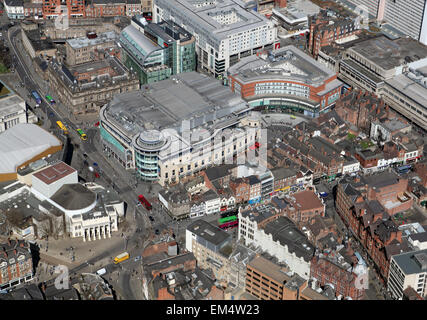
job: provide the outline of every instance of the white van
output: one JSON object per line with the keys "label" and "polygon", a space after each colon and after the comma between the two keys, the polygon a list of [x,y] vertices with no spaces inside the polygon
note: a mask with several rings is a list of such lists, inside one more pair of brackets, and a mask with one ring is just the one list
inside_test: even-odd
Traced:
{"label": "white van", "polygon": [[106,273],[106,269],[105,268],[101,268],[103,269],[98,269],[100,270],[96,271],[96,275],[97,274],[100,276],[104,275]]}

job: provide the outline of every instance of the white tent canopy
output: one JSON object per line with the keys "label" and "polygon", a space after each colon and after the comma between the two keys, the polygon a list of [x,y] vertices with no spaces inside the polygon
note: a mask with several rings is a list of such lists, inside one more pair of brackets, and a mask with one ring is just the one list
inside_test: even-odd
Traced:
{"label": "white tent canopy", "polygon": [[61,145],[61,142],[56,137],[40,127],[33,124],[19,124],[11,128],[0,134],[0,174],[16,172],[17,167],[41,153],[52,147]]}

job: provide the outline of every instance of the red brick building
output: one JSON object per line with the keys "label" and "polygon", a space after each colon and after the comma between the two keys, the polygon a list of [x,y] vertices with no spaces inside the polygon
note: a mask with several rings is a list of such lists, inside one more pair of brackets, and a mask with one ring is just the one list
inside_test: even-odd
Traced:
{"label": "red brick building", "polygon": [[279,49],[244,58],[228,69],[229,79],[229,85],[232,91],[238,93],[253,106],[272,106],[290,109],[294,112],[298,112],[311,117],[316,117],[324,110],[333,105],[340,96],[343,83],[337,79],[337,73],[326,68],[320,63],[302,51],[291,45]]}
{"label": "red brick building", "polygon": [[287,274],[288,270],[260,256],[254,258],[251,262],[247,264],[245,291],[250,294],[262,300],[329,300],[324,296],[308,286],[308,281],[296,275]]}
{"label": "red brick building", "polygon": [[357,151],[354,155],[354,156],[359,162],[361,167],[365,169],[372,168],[374,168],[378,166],[378,161],[384,158],[384,154],[378,150],[373,151],[369,149],[365,149],[367,150],[363,150]]}
{"label": "red brick building", "polygon": [[314,191],[310,190],[306,190],[297,193],[293,193],[290,200],[295,210],[289,211],[288,216],[295,224],[300,225],[301,223],[305,223],[316,216],[325,217],[325,206]]}
{"label": "red brick building", "polygon": [[[404,201],[402,207],[398,202],[397,195],[406,188],[407,181],[400,181],[396,175],[388,172],[372,175],[373,176],[352,179],[345,178],[339,182],[337,189],[336,208],[343,221],[353,234],[361,243],[377,267],[384,280],[387,279],[390,260],[392,255],[406,251],[408,248],[406,241],[402,241],[402,232],[391,218],[387,211],[395,212],[396,208],[404,209],[407,205]],[[390,202],[397,204],[397,206],[390,206]]]}
{"label": "red brick building", "polygon": [[12,287],[25,282],[32,280],[33,276],[33,268],[32,257],[29,243],[22,240],[12,240],[8,239],[7,242],[0,244],[0,266],[1,270],[0,275],[0,288],[1,290]]}
{"label": "red brick building", "polygon": [[346,121],[363,130],[369,133],[372,121],[381,120],[393,118],[397,115],[387,106],[386,106],[383,100],[372,93],[363,90],[355,89],[356,90],[348,91],[343,94],[340,99],[335,102],[335,110],[342,120]]}
{"label": "red brick building", "polygon": [[322,47],[331,45],[334,41],[349,37],[360,33],[361,31],[356,21],[352,19],[334,18],[328,15],[326,10],[321,10],[317,16],[309,17],[309,27],[310,33],[308,47],[311,54],[316,57]]}
{"label": "red brick building", "polygon": [[126,0],[93,0],[86,6],[85,11],[86,17],[107,17],[122,16],[126,15],[126,4],[127,6]]}
{"label": "red brick building", "polygon": [[350,297],[354,300],[359,300],[363,299],[364,295],[364,289],[357,289],[355,285],[356,283],[357,276],[354,272],[349,271],[325,258],[315,256],[311,262],[310,273],[310,277],[316,279],[321,286],[325,286],[327,284],[332,284],[336,292],[336,296],[341,295],[344,297]]}
{"label": "red brick building", "polygon": [[[54,18],[58,16],[62,13],[64,13],[62,2],[61,0],[43,0],[43,19],[50,18]],[[66,8],[69,18],[74,17],[85,17],[85,0],[66,0]]]}
{"label": "red brick building", "polygon": [[250,198],[250,185],[248,179],[244,178],[236,178],[238,179],[234,179],[230,180],[229,187],[231,190],[236,200],[236,203],[241,203],[248,202]]}

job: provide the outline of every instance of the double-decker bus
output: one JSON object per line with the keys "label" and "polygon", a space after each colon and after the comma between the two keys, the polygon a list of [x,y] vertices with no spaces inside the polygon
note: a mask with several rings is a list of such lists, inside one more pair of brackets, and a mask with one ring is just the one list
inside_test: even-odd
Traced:
{"label": "double-decker bus", "polygon": [[68,130],[66,126],[60,121],[58,121],[56,122],[58,126],[63,132],[63,133],[67,135],[68,134]]}
{"label": "double-decker bus", "polygon": [[78,129],[80,128],[76,129],[77,133],[78,133],[82,140],[87,140],[87,135],[81,130],[83,129]]}
{"label": "double-decker bus", "polygon": [[49,95],[47,95],[45,96],[47,100],[48,100],[50,104],[54,104],[55,102],[55,100]]}
{"label": "double-decker bus", "polygon": [[143,195],[139,195],[138,198],[139,202],[148,210],[151,210],[152,208],[151,204],[148,201]]}
{"label": "double-decker bus", "polygon": [[231,216],[236,215],[237,217],[238,213],[238,210],[234,209],[235,210],[231,210],[223,212],[220,214],[220,218],[230,217]]}
{"label": "double-decker bus", "polygon": [[142,15],[148,23],[149,20],[151,23],[152,19],[152,13],[150,12],[144,12]]}
{"label": "double-decker bus", "polygon": [[236,221],[232,221],[219,225],[219,229],[220,228],[224,230],[233,229],[231,228],[236,228],[238,225],[238,220],[234,220]]}
{"label": "double-decker bus", "polygon": [[235,215],[231,215],[233,216],[229,216],[227,217],[221,218],[218,220],[219,224],[223,224],[228,222],[235,221],[237,220],[237,216]]}
{"label": "double-decker bus", "polygon": [[36,102],[36,107],[39,107],[41,105],[42,101],[41,96],[36,92],[38,91],[33,90],[31,93],[31,94],[35,100]]}

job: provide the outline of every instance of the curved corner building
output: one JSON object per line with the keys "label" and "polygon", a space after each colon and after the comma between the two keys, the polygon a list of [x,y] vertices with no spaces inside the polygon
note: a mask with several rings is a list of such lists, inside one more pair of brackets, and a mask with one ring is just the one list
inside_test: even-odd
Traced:
{"label": "curved corner building", "polygon": [[[246,102],[219,81],[205,75],[194,72],[180,74],[169,79],[142,86],[140,91],[118,94],[100,110],[100,133],[104,150],[109,157],[114,159],[126,169],[135,170],[138,178],[145,181],[158,181],[161,185],[177,181],[184,176],[193,174],[213,164],[232,157],[254,144],[260,124],[260,119],[250,113],[250,108]],[[224,129],[233,129],[232,135],[223,139]],[[217,146],[214,142],[219,138],[221,142]]]}
{"label": "curved corner building", "polygon": [[337,79],[337,74],[292,45],[255,56],[246,57],[228,69],[228,76],[231,89],[235,92],[240,94],[252,107],[265,106],[271,109],[277,108],[303,114],[310,117],[316,117],[333,105],[340,96],[343,83]]}

